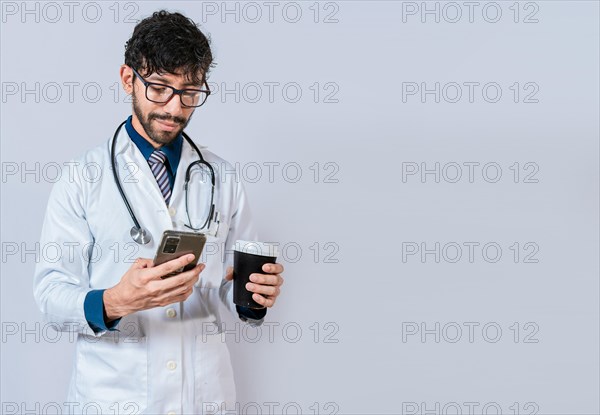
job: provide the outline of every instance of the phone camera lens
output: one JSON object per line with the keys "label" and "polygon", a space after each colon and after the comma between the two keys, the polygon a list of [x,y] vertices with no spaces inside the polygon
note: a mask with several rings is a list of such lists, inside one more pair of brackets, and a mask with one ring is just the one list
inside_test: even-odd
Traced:
{"label": "phone camera lens", "polygon": [[175,253],[179,242],[179,238],[167,238],[167,239],[164,246],[163,252],[168,254]]}

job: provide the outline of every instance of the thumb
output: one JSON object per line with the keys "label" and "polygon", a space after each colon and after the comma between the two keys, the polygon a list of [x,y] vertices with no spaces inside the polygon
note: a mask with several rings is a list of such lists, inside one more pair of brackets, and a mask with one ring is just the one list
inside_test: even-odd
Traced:
{"label": "thumb", "polygon": [[226,271],[225,278],[225,280],[229,281],[233,280],[233,267],[229,266]]}

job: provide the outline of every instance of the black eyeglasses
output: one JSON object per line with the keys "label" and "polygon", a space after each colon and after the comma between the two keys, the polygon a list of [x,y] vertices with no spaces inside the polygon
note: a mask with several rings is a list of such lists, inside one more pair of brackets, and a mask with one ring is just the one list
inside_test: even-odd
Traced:
{"label": "black eyeglasses", "polygon": [[133,71],[145,86],[145,95],[148,100],[155,103],[167,103],[175,93],[180,96],[182,106],[187,107],[199,107],[205,103],[211,92],[207,84],[207,89],[188,89],[180,90],[168,85],[146,81],[133,67]]}

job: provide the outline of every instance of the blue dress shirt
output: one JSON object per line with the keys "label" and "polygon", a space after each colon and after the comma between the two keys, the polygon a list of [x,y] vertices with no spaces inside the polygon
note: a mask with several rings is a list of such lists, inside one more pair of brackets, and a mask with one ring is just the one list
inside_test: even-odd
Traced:
{"label": "blue dress shirt", "polygon": [[[180,159],[183,140],[182,134],[180,134],[170,143],[159,148],[165,153],[167,160],[165,164],[167,164],[167,171],[171,187],[172,189],[174,185],[174,181]],[[151,143],[139,134],[132,125],[132,115],[126,121],[125,127],[131,139],[136,145],[144,157],[147,162],[151,155],[155,150]]]}
{"label": "blue dress shirt", "polygon": [[[104,289],[92,290],[86,295],[84,302],[84,311],[86,320],[94,332],[107,331],[105,330],[114,331],[121,319],[108,322],[104,306],[103,299]],[[180,159],[183,140],[182,134],[180,134],[172,142],[161,147],[167,158],[167,171],[171,187],[173,187],[178,166]],[[127,120],[125,126],[127,132],[130,137],[147,161],[155,149],[149,142],[136,131],[132,124],[132,115]],[[266,315],[267,309],[252,309],[235,305],[239,316],[241,320],[251,319],[260,320]]]}

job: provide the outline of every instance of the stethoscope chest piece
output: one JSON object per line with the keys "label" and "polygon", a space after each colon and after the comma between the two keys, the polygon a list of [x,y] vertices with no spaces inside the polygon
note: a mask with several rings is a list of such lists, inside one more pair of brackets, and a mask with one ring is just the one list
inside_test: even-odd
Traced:
{"label": "stethoscope chest piece", "polygon": [[152,240],[151,236],[149,232],[142,228],[136,228],[135,226],[130,229],[130,234],[133,240],[139,244],[143,245],[147,244]]}

